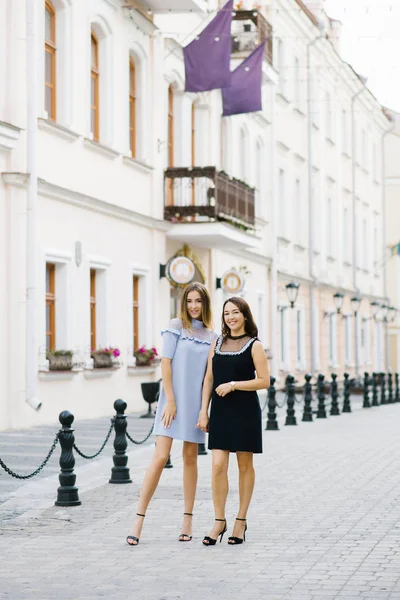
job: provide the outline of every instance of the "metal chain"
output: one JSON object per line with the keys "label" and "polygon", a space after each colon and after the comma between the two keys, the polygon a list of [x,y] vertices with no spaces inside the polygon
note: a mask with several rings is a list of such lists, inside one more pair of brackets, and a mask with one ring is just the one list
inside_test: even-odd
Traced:
{"label": "metal chain", "polygon": [[59,433],[57,433],[52,445],[48,454],[40,466],[33,472],[27,475],[20,475],[16,473],[6,466],[4,462],[0,459],[0,465],[8,474],[17,479],[24,480],[32,478],[36,475],[42,470],[49,460],[53,453],[59,440]]}
{"label": "metal chain", "polygon": [[111,424],[105,440],[98,452],[93,455],[89,456],[90,455],[85,455],[76,445],[74,442],[74,448],[79,455],[83,458],[88,460],[96,458],[104,449],[109,439],[114,426],[115,417],[114,416],[111,420]]}
{"label": "metal chain", "polygon": [[283,404],[279,404],[275,399],[276,406],[279,408],[283,408],[285,405],[287,401],[288,395],[286,394],[283,402],[281,403]]}
{"label": "metal chain", "polygon": [[129,434],[130,433],[126,432],[126,435],[129,440],[134,444],[137,445],[141,445],[145,443],[149,438],[153,432],[154,428],[154,422],[148,434],[143,440],[139,441],[134,440]]}

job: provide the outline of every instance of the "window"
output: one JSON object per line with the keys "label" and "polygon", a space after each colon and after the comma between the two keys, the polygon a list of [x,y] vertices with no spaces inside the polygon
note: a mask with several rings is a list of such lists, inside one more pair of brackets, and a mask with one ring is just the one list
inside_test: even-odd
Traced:
{"label": "window", "polygon": [[56,333],[55,329],[56,325],[55,315],[56,311],[55,281],[55,264],[50,263],[46,263],[46,350],[56,350]]}
{"label": "window", "polygon": [[367,270],[369,265],[368,264],[369,253],[368,250],[369,246],[368,245],[367,224],[367,220],[365,217],[363,220],[362,241],[362,265],[365,270]]}
{"label": "window", "polygon": [[246,182],[248,181],[249,171],[248,167],[249,163],[249,154],[248,133],[246,128],[242,127],[240,130],[240,135],[239,158],[240,162],[239,167],[239,171],[241,175],[242,180]]}
{"label": "window", "polygon": [[300,179],[296,179],[295,184],[295,209],[293,212],[295,218],[294,229],[295,234],[296,238],[296,242],[300,245],[302,245],[304,233],[303,214],[302,207],[301,188]]}
{"label": "window", "polygon": [[195,158],[196,151],[195,153],[196,147],[196,107],[194,102],[192,103],[191,112],[191,165],[195,167],[195,163],[196,157]]}
{"label": "window", "polygon": [[299,60],[296,56],[295,58],[294,65],[294,102],[296,107],[299,108],[301,107],[301,90],[300,69],[300,65]]}
{"label": "window", "polygon": [[373,156],[372,161],[373,159],[373,177],[376,182],[377,178],[378,173],[377,168],[377,148],[376,143],[374,143],[372,152]]}
{"label": "window", "polygon": [[283,169],[279,169],[279,179],[278,183],[279,187],[278,189],[279,195],[279,206],[278,210],[279,218],[279,234],[281,237],[285,237],[286,229],[286,217],[287,219],[285,208],[285,173]]}
{"label": "window", "polygon": [[45,109],[47,112],[48,118],[54,121],[56,120],[56,18],[55,11],[50,1],[46,1],[45,8]]}
{"label": "window", "polygon": [[351,322],[352,317],[349,315],[344,315],[345,338],[345,362],[346,366],[350,366],[352,361],[352,320]]}
{"label": "window", "polygon": [[332,198],[328,198],[327,202],[326,217],[326,228],[327,250],[327,254],[329,257],[333,257],[334,251],[334,237],[333,205]]}
{"label": "window", "polygon": [[336,314],[331,314],[329,317],[329,362],[330,366],[336,366],[337,360],[337,335],[336,324],[337,326]]}
{"label": "window", "polygon": [[349,220],[348,209],[344,207],[343,212],[343,258],[344,262],[349,263],[350,261],[350,233]]}
{"label": "window", "polygon": [[168,89],[168,166],[174,166],[174,94],[172,85],[170,85]]}
{"label": "window", "polygon": [[139,347],[139,309],[140,311],[139,304],[139,276],[134,275],[133,278],[133,350],[136,351]]}
{"label": "window", "polygon": [[129,129],[130,149],[132,157],[136,157],[136,71],[135,64],[132,58],[130,58],[129,65]]}
{"label": "window", "polygon": [[330,92],[326,92],[325,99],[325,109],[326,113],[325,118],[326,137],[330,139],[332,139],[332,116],[331,97],[329,93]]}
{"label": "window", "polygon": [[282,95],[285,95],[286,87],[285,73],[285,69],[284,60],[285,60],[284,53],[284,45],[282,40],[278,39],[278,60],[279,82],[279,90]]}
{"label": "window", "polygon": [[362,319],[361,336],[361,351],[362,353],[361,360],[365,365],[369,365],[371,361],[370,354],[370,342],[371,344],[370,335],[370,322],[368,318]]}
{"label": "window", "polygon": [[90,130],[95,141],[99,141],[99,49],[98,41],[93,31],[91,34],[91,128]]}
{"label": "window", "polygon": [[96,349],[96,341],[97,335],[96,320],[96,269],[90,269],[90,333],[91,349]]}
{"label": "window", "polygon": [[319,91],[319,87],[317,79],[315,76],[309,75],[310,79],[310,97],[309,102],[311,103],[312,119],[313,125],[319,129],[320,112]]}
{"label": "window", "polygon": [[348,139],[347,122],[347,118],[346,111],[344,108],[342,111],[342,151],[347,154],[348,148]]}
{"label": "window", "polygon": [[264,179],[263,175],[264,163],[264,149],[263,144],[261,140],[257,140],[256,147],[256,179],[255,202],[255,212],[256,216],[261,216],[264,212],[261,207],[262,207],[264,200]]}
{"label": "window", "polygon": [[228,124],[228,120],[223,118],[221,121],[221,169],[228,173],[229,173],[230,169],[229,164],[229,137]]}
{"label": "window", "polygon": [[362,164],[366,169],[367,167],[367,134],[364,128],[362,131],[362,145],[361,152],[362,160]]}
{"label": "window", "polygon": [[373,241],[374,261],[374,271],[376,274],[378,265],[379,258],[379,254],[378,235],[378,229],[375,225],[374,230]]}

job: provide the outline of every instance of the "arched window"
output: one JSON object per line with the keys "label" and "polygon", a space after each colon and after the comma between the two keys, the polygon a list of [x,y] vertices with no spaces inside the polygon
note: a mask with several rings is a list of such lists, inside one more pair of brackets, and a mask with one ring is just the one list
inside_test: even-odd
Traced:
{"label": "arched window", "polygon": [[99,141],[99,54],[98,41],[96,36],[92,30],[91,35],[91,132],[95,141]]}
{"label": "arched window", "polygon": [[196,109],[195,102],[192,103],[191,114],[191,164],[193,168],[195,166],[196,156]]}
{"label": "arched window", "polygon": [[56,16],[55,11],[50,1],[46,1],[45,6],[45,109],[47,112],[48,118],[55,121],[56,119]]}
{"label": "arched window", "polygon": [[129,123],[130,131],[129,135],[130,143],[130,148],[132,157],[136,157],[136,112],[137,106],[136,99],[136,70],[134,60],[130,57],[129,68]]}
{"label": "arched window", "polygon": [[172,167],[174,164],[174,92],[171,84],[168,89],[168,166]]}

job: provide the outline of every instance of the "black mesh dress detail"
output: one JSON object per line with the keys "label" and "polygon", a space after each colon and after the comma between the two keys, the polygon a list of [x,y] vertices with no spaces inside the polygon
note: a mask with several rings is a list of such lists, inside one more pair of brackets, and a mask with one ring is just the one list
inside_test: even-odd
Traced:
{"label": "black mesh dress detail", "polygon": [[219,449],[234,452],[239,451],[257,453],[262,453],[262,420],[259,399],[256,391],[242,391],[238,390],[231,392],[224,397],[219,397],[214,390],[221,384],[233,381],[243,381],[256,379],[255,368],[251,352],[255,338],[240,339],[240,348],[237,340],[220,337],[217,342],[212,362],[214,378],[209,427],[209,438],[208,445],[209,449]]}

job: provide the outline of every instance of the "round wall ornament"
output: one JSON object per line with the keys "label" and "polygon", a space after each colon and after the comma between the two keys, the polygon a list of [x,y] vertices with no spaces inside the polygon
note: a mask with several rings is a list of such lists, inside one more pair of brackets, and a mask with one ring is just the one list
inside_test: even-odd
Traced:
{"label": "round wall ornament", "polygon": [[195,275],[195,270],[196,268],[192,260],[187,257],[183,256],[178,256],[169,261],[167,268],[167,275],[169,280],[174,284],[180,286],[186,285],[192,281]]}
{"label": "round wall ornament", "polygon": [[240,293],[243,289],[245,282],[244,278],[240,273],[233,269],[231,269],[225,273],[221,279],[222,288],[225,293],[230,294],[235,294]]}

